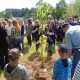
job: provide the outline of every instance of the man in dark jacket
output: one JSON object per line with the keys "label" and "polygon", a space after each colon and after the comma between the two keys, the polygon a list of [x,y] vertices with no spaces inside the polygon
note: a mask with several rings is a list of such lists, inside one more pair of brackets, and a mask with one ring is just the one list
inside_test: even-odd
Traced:
{"label": "man in dark jacket", "polygon": [[1,69],[4,69],[4,66],[7,62],[8,64],[8,43],[6,37],[7,37],[7,33],[5,29],[3,27],[2,23],[0,21],[0,65]]}

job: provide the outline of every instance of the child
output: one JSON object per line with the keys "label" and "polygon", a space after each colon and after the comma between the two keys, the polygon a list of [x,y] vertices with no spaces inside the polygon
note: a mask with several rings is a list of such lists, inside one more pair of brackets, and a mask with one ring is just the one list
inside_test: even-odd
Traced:
{"label": "child", "polygon": [[29,80],[28,74],[24,66],[23,66],[19,63],[19,59],[22,54],[21,53],[18,49],[14,48],[10,50],[9,53],[9,60],[10,62],[9,63],[5,65],[4,72],[4,76],[6,79],[7,80]]}
{"label": "child", "polygon": [[52,80],[68,80],[69,77],[71,73],[72,62],[68,57],[67,59],[67,55],[66,52],[67,54],[67,49],[65,45],[61,44],[60,43],[58,50],[60,57],[61,58],[58,58],[55,62],[53,67],[53,71]]}

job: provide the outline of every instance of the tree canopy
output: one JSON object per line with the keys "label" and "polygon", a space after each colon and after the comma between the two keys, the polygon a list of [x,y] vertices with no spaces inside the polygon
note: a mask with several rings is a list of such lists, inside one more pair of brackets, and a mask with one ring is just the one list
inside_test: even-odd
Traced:
{"label": "tree canopy", "polygon": [[[80,0],[74,0],[70,3],[66,3],[65,0],[60,0],[56,5],[56,7],[51,6],[53,5],[47,4],[49,3],[44,4],[43,0],[39,0],[36,4],[36,8],[32,8],[30,9],[26,8],[18,9],[7,9],[4,11],[0,12],[0,18],[8,18],[15,17],[19,17],[30,18],[28,17],[36,18],[37,17],[37,14],[39,15],[44,14],[46,12],[48,13],[46,14],[51,14],[52,16],[56,16],[58,18],[64,18],[70,16],[80,16]],[[38,10],[36,15],[36,12],[37,8],[41,9],[41,5],[44,6],[44,5],[48,6],[48,11],[46,11],[46,6],[44,9],[43,7],[43,12],[41,12],[39,13],[38,14]]]}

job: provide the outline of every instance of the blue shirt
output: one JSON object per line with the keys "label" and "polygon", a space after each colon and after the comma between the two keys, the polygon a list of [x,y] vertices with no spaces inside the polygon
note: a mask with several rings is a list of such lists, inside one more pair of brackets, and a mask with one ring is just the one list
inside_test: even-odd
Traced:
{"label": "blue shirt", "polygon": [[53,71],[52,80],[68,80],[68,78],[70,75],[71,74],[72,62],[69,58],[68,61],[68,67],[66,69],[64,66],[60,58],[56,60],[53,66]]}
{"label": "blue shirt", "polygon": [[78,25],[74,26],[71,26],[65,34],[66,44],[68,49],[79,48],[80,48],[80,26]]}

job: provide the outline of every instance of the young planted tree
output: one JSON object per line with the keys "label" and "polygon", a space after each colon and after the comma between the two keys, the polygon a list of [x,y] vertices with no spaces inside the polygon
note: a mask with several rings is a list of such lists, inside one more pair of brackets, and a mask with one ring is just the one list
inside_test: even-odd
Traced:
{"label": "young planted tree", "polygon": [[[40,21],[41,25],[41,35],[44,31],[45,27],[44,28],[46,21],[47,17],[49,8],[47,3],[43,3],[37,10],[36,12],[37,16],[37,17]],[[44,36],[42,34],[41,37],[40,41],[43,46],[42,47],[41,45],[41,50],[40,55],[43,62],[45,56],[43,56],[47,54],[43,51],[44,49],[44,45],[43,45],[44,41],[43,37],[44,39]]]}

